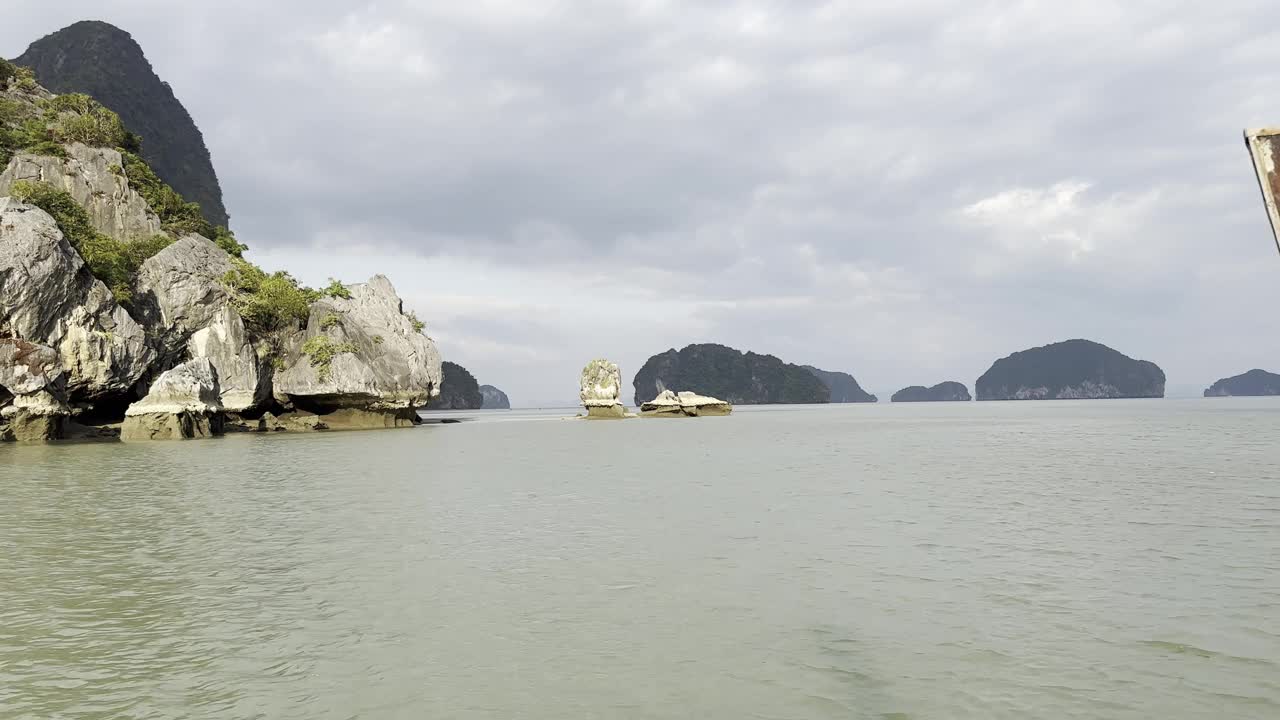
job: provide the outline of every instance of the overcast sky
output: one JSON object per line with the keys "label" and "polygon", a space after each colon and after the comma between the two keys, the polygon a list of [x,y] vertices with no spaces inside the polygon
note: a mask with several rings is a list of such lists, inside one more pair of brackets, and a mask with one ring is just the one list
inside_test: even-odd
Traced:
{"label": "overcast sky", "polygon": [[574,401],[580,368],[595,355],[619,361],[627,385],[648,355],[695,342],[718,342],[853,375],[876,393],[952,379],[971,385],[993,360],[1016,350],[1074,337],[1089,338],[1162,365],[1172,385],[1198,386],[1259,366],[1280,372],[1280,264],[1241,136],[1244,127],[1280,123],[1280,29],[1273,0],[1008,2],[728,0],[219,1],[61,0],[27,5],[0,24],[0,54],[15,57],[34,39],[80,19],[106,19],[131,33],[201,127],[220,178],[234,229],[258,263],[318,284],[330,275],[350,283],[384,272],[423,320],[445,354],[526,406]]}

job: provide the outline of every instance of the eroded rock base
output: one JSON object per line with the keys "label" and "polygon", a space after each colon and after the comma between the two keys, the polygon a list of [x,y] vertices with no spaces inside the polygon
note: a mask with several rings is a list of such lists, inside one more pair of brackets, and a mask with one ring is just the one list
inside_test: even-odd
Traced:
{"label": "eroded rock base", "polygon": [[121,439],[125,441],[176,440],[206,438],[223,434],[223,415],[219,413],[182,412],[178,413],[155,413],[137,414],[126,417],[121,428]]}

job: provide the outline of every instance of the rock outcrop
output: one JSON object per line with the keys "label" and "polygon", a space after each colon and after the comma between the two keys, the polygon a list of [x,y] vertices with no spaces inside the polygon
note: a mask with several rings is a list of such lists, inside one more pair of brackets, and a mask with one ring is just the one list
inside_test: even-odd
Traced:
{"label": "rock outcrop", "polygon": [[1253,396],[1269,396],[1280,395],[1280,375],[1272,373],[1259,369],[1253,369],[1243,374],[1219,380],[1203,392],[1204,397]]}
{"label": "rock outcrop", "polygon": [[650,358],[636,375],[633,382],[636,403],[642,404],[656,398],[662,391],[673,388],[686,388],[693,392],[723,398],[730,403],[739,404],[828,403],[832,393],[814,374],[800,366],[785,363],[776,357],[747,352],[716,344],[688,345],[679,351],[673,349]]}
{"label": "rock outcrop", "polygon": [[822,370],[812,366],[800,366],[815,376],[826,386],[830,393],[829,403],[874,403],[879,400],[875,395],[868,393],[862,388],[854,377],[848,373]]}
{"label": "rock outcrop", "polygon": [[482,409],[510,409],[511,407],[508,396],[501,390],[491,385],[486,384],[478,387],[483,399],[482,405]]}
{"label": "rock outcrop", "polygon": [[732,405],[716,398],[701,396],[691,392],[676,393],[666,389],[652,400],[641,405],[641,417],[680,417],[723,416],[732,413]]}
{"label": "rock outcrop", "polygon": [[911,386],[904,388],[893,394],[890,402],[937,402],[968,401],[972,399],[968,389],[963,384],[953,381],[947,381],[930,387],[918,386]]}
{"label": "rock outcrop", "polygon": [[282,347],[284,368],[273,375],[273,394],[281,404],[325,415],[345,407],[398,416],[424,406],[441,391],[442,363],[434,342],[415,326],[415,321],[404,313],[401,301],[387,277],[377,275],[366,283],[346,286],[351,298],[325,297],[313,303],[305,329],[286,339]]}
{"label": "rock outcrop", "polygon": [[134,288],[133,312],[157,345],[164,366],[185,358],[208,358],[217,370],[224,409],[229,412],[243,412],[258,406],[270,396],[270,370],[265,360],[259,357],[243,320],[232,304],[230,293],[220,280],[233,266],[231,257],[211,241],[198,235],[188,235],[145,261],[140,267]]}
{"label": "rock outcrop", "polygon": [[616,364],[604,359],[595,359],[585,366],[580,379],[580,398],[589,418],[623,418],[629,416],[620,399],[621,377],[620,370]]}
{"label": "rock outcrop", "polygon": [[0,338],[0,438],[28,442],[62,439],[70,410],[65,400],[65,377],[57,352],[51,348],[12,338]]}
{"label": "rock outcrop", "polygon": [[161,221],[142,197],[130,186],[123,169],[123,159],[117,150],[106,148],[91,148],[76,142],[66,148],[68,158],[22,153],[15,155],[0,175],[0,196],[8,196],[15,181],[42,182],[69,193],[74,200],[86,210],[95,229],[104,234],[123,241],[151,237],[161,232]]}
{"label": "rock outcrop", "polygon": [[217,371],[207,358],[199,358],[182,364],[160,375],[142,400],[128,407],[121,433],[122,440],[168,440],[210,437],[222,433],[223,418]]}
{"label": "rock outcrop", "polygon": [[32,68],[39,83],[58,94],[78,92],[89,95],[120,115],[125,125],[143,137],[142,156],[158,175],[187,199],[198,203],[209,223],[226,226],[228,221],[218,180],[200,130],[168,85],[157,76],[140,47],[128,33],[105,22],[83,20],[33,42],[15,63]]}
{"label": "rock outcrop", "polygon": [[156,356],[140,326],[114,299],[107,287],[93,276],[47,212],[8,198],[0,198],[0,336],[15,337],[56,349],[66,374],[68,400],[73,404],[90,404],[104,397],[127,394],[146,371]]}
{"label": "rock outcrop", "polygon": [[429,403],[428,408],[434,410],[472,410],[481,408],[484,401],[483,395],[475,378],[464,366],[445,360],[442,364],[442,376],[440,394]]}
{"label": "rock outcrop", "polygon": [[1155,398],[1164,396],[1165,375],[1157,365],[1148,361],[1132,359],[1106,346],[1087,340],[1076,339],[1018,352],[997,361],[975,383],[976,400],[1108,399],[1113,398]]}

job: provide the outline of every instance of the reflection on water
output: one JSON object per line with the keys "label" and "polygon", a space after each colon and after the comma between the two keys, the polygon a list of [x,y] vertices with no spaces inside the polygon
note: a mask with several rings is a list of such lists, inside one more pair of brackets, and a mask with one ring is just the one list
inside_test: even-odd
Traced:
{"label": "reflection on water", "polygon": [[1236,400],[756,409],[722,418],[683,421],[569,422],[516,414],[409,430],[305,436],[243,436],[180,444],[0,447],[0,717],[487,718],[1280,717],[1280,415],[1278,402]]}

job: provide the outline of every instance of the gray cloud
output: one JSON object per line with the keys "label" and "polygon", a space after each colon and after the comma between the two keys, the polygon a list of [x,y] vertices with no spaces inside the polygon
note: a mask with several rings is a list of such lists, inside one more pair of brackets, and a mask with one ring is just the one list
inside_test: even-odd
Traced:
{"label": "gray cloud", "polygon": [[631,372],[650,354],[689,342],[720,341],[852,373],[877,390],[953,378],[969,383],[995,358],[1022,347],[1077,336],[1090,337],[1163,364],[1173,383],[1199,384],[1258,365],[1280,366],[1278,264],[1240,138],[1241,128],[1280,119],[1274,71],[1280,61],[1269,2],[1242,0],[1215,3],[900,3],[635,0],[597,3],[537,0],[446,3],[231,2],[195,8],[149,0],[116,3],[104,18],[99,3],[72,0],[28,9],[0,26],[0,51],[15,56],[34,38],[81,18],[100,17],[131,31],[205,131],[238,234],[265,264],[287,265],[312,282],[382,269],[432,326],[446,353],[525,403],[571,399],[576,371],[593,354],[612,354]]}

